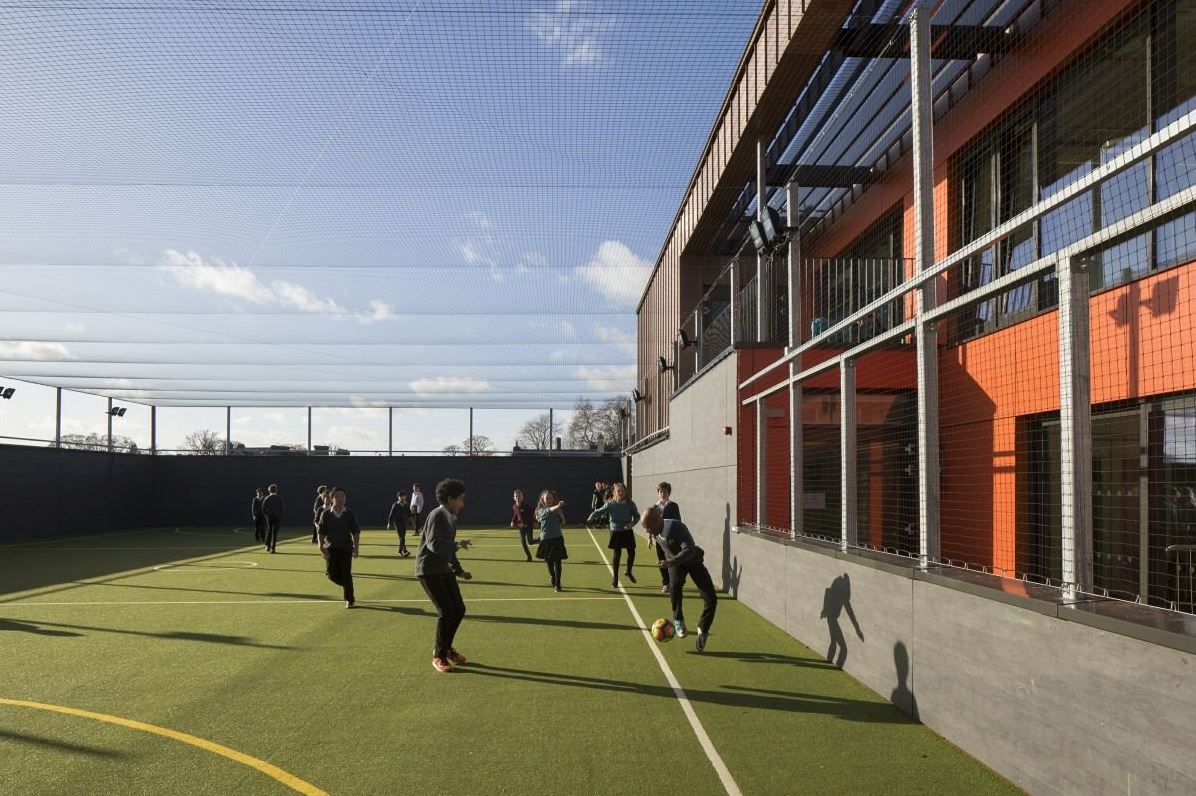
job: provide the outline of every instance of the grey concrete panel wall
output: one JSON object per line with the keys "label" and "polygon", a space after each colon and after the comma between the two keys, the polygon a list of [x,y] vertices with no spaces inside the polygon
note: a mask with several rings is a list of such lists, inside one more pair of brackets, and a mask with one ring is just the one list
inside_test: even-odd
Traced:
{"label": "grey concrete panel wall", "polygon": [[13,513],[0,528],[0,541],[6,542],[58,537],[150,526],[155,522],[151,503],[153,472],[149,456],[111,455],[106,452],[63,450],[0,445],[0,482],[32,508],[30,512]]}
{"label": "grey concrete panel wall", "polygon": [[[1033,609],[910,577],[898,567],[882,568],[745,533],[730,536],[729,552],[739,571],[739,600],[821,654],[843,655],[843,668],[873,690],[920,718],[925,724],[1033,794],[1171,794],[1196,792],[1196,756],[1190,754],[1196,733],[1196,655],[1061,619]],[[831,650],[832,616],[840,631],[838,648]],[[850,604],[864,639],[859,639],[845,607]]]}
{"label": "grey concrete panel wall", "polygon": [[[670,404],[670,438],[632,457],[632,495],[642,509],[656,501],[655,487],[661,480],[671,483],[685,522],[706,552],[706,564],[718,586],[733,592],[731,558],[725,555],[735,521],[736,461],[735,436],[736,416],[736,359],[732,354],[715,365],[679,394]],[[727,426],[732,426],[733,434],[727,437],[722,430]]]}

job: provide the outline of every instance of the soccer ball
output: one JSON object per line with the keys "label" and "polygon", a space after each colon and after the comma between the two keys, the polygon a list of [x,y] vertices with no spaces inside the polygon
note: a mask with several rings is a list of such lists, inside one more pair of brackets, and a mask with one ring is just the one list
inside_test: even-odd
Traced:
{"label": "soccer ball", "polygon": [[673,624],[670,620],[663,618],[659,618],[653,623],[650,630],[652,636],[657,642],[664,643],[670,641],[674,636],[674,628]]}

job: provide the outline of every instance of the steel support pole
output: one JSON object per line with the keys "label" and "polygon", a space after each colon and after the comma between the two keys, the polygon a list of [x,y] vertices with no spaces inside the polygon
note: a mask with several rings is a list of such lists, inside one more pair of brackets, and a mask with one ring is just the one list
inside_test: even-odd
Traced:
{"label": "steel support pole", "polygon": [[1059,298],[1059,387],[1060,393],[1062,580],[1069,596],[1093,590],[1092,472],[1089,301],[1088,277],[1085,260],[1069,258],[1059,264],[1057,270]]}
{"label": "steel support pole", "polygon": [[472,457],[474,454],[474,411],[473,407],[469,407],[469,432],[467,444],[468,444],[468,455]]}
{"label": "steel support pole", "polygon": [[308,406],[307,409],[307,452],[309,456],[312,452],[312,407]]}
{"label": "steel support pole", "polygon": [[226,406],[226,438],[225,455],[231,455],[231,406]]}
{"label": "steel support pole", "polygon": [[[548,415],[548,445],[549,455],[551,456],[555,442],[554,423],[554,411],[550,407]],[[658,379],[658,393],[659,393],[660,383],[659,376]],[[657,399],[659,402],[659,396],[658,394]]]}
{"label": "steel support pole", "polygon": [[388,456],[393,458],[393,407],[388,407]]}
{"label": "steel support pole", "polygon": [[113,406],[113,400],[110,396],[107,401],[108,408],[107,417],[107,449],[110,454],[113,453],[113,416],[112,412]]}
{"label": "steel support pole", "polygon": [[[804,478],[802,410],[803,402],[803,388],[801,382],[791,381],[789,388],[790,454],[789,483],[791,535],[795,535],[804,528]],[[787,297],[789,319],[788,340],[789,348],[794,350],[801,342],[802,314],[801,309],[803,298],[800,287],[801,266],[800,261],[800,244],[796,232],[799,222],[799,193],[797,184],[790,182],[786,187],[787,226],[789,230]],[[792,358],[789,367],[790,378],[795,377],[801,370],[801,355]]]}
{"label": "steel support pole", "polygon": [[57,387],[56,392],[55,433],[55,448],[61,448],[62,426],[62,387]]}
{"label": "steel support pole", "polygon": [[741,310],[738,306],[738,272],[736,261],[732,260],[729,271],[730,289],[730,300],[729,304],[730,322],[730,337],[731,347],[734,348],[737,336],[737,330],[740,319]]}
{"label": "steel support pole", "polygon": [[[766,332],[768,309],[766,305],[766,297],[770,296],[771,292],[766,285],[766,277],[765,270],[768,262],[763,252],[757,252],[756,298],[756,342],[766,342]],[[760,222],[764,219],[767,196],[767,182],[766,145],[764,139],[757,139],[757,158],[756,169],[757,205],[756,220]]]}
{"label": "steel support pole", "polygon": [[151,406],[150,423],[150,443],[151,455],[157,455],[157,436],[156,413],[156,406]]}
{"label": "steel support pole", "polygon": [[855,362],[845,359],[840,366],[840,387],[841,391],[840,414],[841,438],[841,492],[840,496],[841,532],[841,549],[845,550],[858,543],[857,508],[857,427]]}
{"label": "steel support pole", "polygon": [[767,516],[765,499],[767,419],[764,400],[756,402],[755,480],[756,525],[762,527],[766,524]]}
{"label": "steel support pole", "polygon": [[[940,529],[939,394],[936,325],[922,321],[923,314],[936,306],[935,280],[929,280],[916,293],[916,321],[918,481],[919,554],[921,566],[925,568],[940,557]],[[931,3],[927,0],[919,0],[911,14],[910,30],[911,46],[912,137],[914,182],[915,267],[920,272],[929,271],[934,265],[933,148],[933,102],[930,55]]]}

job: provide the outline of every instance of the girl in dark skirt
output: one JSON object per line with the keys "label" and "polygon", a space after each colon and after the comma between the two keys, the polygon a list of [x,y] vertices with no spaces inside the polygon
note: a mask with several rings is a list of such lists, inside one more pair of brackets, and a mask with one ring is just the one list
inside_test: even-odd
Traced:
{"label": "girl in dark skirt", "polygon": [[608,517],[610,534],[608,548],[613,550],[612,577],[612,587],[619,588],[618,575],[622,551],[627,550],[627,567],[625,575],[632,583],[636,582],[632,569],[634,564],[636,543],[633,528],[640,518],[640,514],[634,502],[627,499],[627,488],[623,483],[616,483],[612,489],[612,498],[602,506],[591,513],[588,522],[592,522],[604,514]]}
{"label": "girl in dark skirt", "polygon": [[568,558],[562,527],[564,523],[563,510],[565,504],[563,500],[558,501],[555,491],[547,489],[541,493],[536,510],[536,518],[540,525],[540,542],[535,556],[545,561],[550,575],[550,581],[556,592],[561,592],[562,561]]}

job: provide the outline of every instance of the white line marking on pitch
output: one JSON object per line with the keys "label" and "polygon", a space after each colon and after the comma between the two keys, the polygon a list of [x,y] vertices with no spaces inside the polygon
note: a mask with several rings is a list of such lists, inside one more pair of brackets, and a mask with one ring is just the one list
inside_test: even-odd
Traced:
{"label": "white line marking on pitch", "polygon": [[[668,682],[672,688],[699,742],[723,784],[728,796],[741,796],[741,791],[711,741],[686,695],[654,640],[625,588],[621,585],[619,589],[634,619],[641,631],[645,641],[653,653]],[[591,539],[608,570],[616,577],[604,551],[595,538],[591,530],[587,529]]]}
{"label": "white line marking on pitch", "polygon": [[[219,565],[210,565],[204,562],[168,563],[152,567],[154,571],[166,572],[195,571],[247,569],[257,567],[258,562],[232,561],[224,561]],[[227,566],[225,565],[237,564],[242,566]]]}
{"label": "white line marking on pitch", "polygon": [[[331,600],[324,598],[277,600],[250,600],[144,601],[58,602],[44,602],[40,601],[0,603],[0,609],[11,607],[59,606],[137,606],[160,605],[238,605],[261,604],[314,604],[343,605],[343,600]],[[611,601],[621,599],[617,597],[539,597],[517,598],[472,598],[468,601],[474,602],[591,601]],[[391,604],[402,603],[429,603],[428,598],[411,598],[407,599],[382,599],[359,601],[360,606],[377,603]]]}

